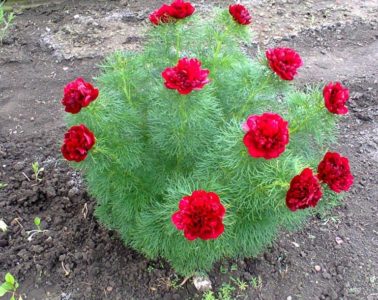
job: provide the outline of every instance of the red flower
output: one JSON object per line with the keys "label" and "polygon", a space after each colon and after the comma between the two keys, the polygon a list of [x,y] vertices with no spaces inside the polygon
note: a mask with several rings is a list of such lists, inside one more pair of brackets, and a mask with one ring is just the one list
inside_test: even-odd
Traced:
{"label": "red flower", "polygon": [[85,159],[89,150],[92,148],[95,143],[95,137],[93,133],[86,127],[82,124],[77,126],[73,126],[64,134],[64,143],[62,146],[61,151],[63,155],[67,160],[79,162]]}
{"label": "red flower", "polygon": [[171,19],[169,15],[169,11],[170,7],[168,5],[164,4],[159,8],[159,9],[150,14],[149,18],[151,22],[155,25],[159,25],[159,23],[166,23],[170,22]]}
{"label": "red flower", "polygon": [[330,188],[332,190],[338,193],[349,190],[352,184],[354,179],[351,173],[348,158],[342,157],[339,153],[327,152],[324,157],[322,161],[318,165],[318,175],[319,180],[327,184]]}
{"label": "red flower", "polygon": [[292,49],[288,48],[273,48],[275,49],[270,49],[266,51],[266,55],[270,67],[281,79],[286,80],[293,80],[295,75],[297,74],[297,69],[303,65],[302,59],[299,54]]}
{"label": "red flower", "polygon": [[242,25],[247,25],[251,23],[251,17],[249,12],[247,8],[240,4],[229,5],[229,13],[231,14],[235,21]]}
{"label": "red flower", "polygon": [[348,112],[348,108],[345,105],[345,104],[349,98],[349,90],[345,87],[339,82],[335,83],[331,82],[323,88],[323,94],[326,108],[332,113],[337,114],[345,114]]}
{"label": "red flower", "polygon": [[321,186],[317,178],[313,175],[313,171],[309,168],[305,168],[300,174],[296,176],[291,180],[290,187],[286,195],[286,204],[288,208],[292,211],[296,211],[298,209],[304,209],[310,207],[315,207],[322,196]]}
{"label": "red flower", "polygon": [[169,15],[174,18],[178,19],[182,19],[192,15],[194,13],[195,9],[190,2],[185,2],[182,0],[176,0],[171,3],[169,11]]}
{"label": "red flower", "polygon": [[225,209],[216,193],[203,191],[204,190],[198,190],[193,192],[191,196],[184,196],[179,203],[179,210],[172,215],[172,221],[178,230],[184,230],[184,236],[189,240],[194,240],[198,238],[205,240],[211,239],[215,239],[221,235],[224,231],[223,218],[225,214]]}
{"label": "red flower", "polygon": [[65,86],[64,90],[64,96],[61,102],[65,107],[65,111],[75,114],[79,112],[81,108],[87,106],[98,97],[99,93],[98,89],[93,87],[90,83],[84,81],[83,78],[78,78]]}
{"label": "red flower", "polygon": [[205,84],[209,83],[208,75],[210,70],[205,69],[201,69],[201,62],[194,58],[190,59],[186,58],[183,58],[178,61],[178,64],[174,67],[167,68],[162,72],[162,76],[165,80],[165,86],[169,89],[175,89],[181,94],[189,94],[193,90],[199,90],[203,88]]}
{"label": "red flower", "polygon": [[185,2],[182,0],[174,0],[170,5],[164,4],[157,10],[152,13],[149,17],[150,21],[155,25],[159,25],[159,23],[167,23],[175,20],[176,19],[182,19],[188,17],[194,13],[195,9],[190,2]]}
{"label": "red flower", "polygon": [[247,132],[244,137],[243,141],[249,152],[252,157],[258,158],[262,157],[268,159],[276,158],[284,151],[286,146],[289,142],[288,122],[283,119],[280,115],[273,113],[265,113],[261,115],[250,115],[243,127]]}

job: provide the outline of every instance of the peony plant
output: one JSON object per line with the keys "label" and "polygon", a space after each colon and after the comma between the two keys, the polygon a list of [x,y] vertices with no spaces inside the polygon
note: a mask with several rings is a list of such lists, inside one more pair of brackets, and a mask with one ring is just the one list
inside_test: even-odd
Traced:
{"label": "peony plant", "polygon": [[142,52],[117,52],[106,60],[95,87],[80,77],[65,87],[62,102],[68,115],[67,120],[70,128],[65,135],[62,150],[63,156],[83,172],[90,192],[97,200],[96,214],[101,222],[110,228],[118,231],[125,243],[152,258],[165,257],[180,274],[188,276],[200,271],[208,271],[216,260],[226,257],[255,256],[274,240],[282,229],[299,226],[312,214],[328,209],[337,203],[341,192],[348,191],[353,182],[348,159],[330,150],[337,137],[336,123],[340,115],[347,113],[348,89],[338,82],[331,82],[322,89],[314,87],[301,91],[292,84],[304,61],[294,49],[276,47],[252,59],[241,45],[251,42],[251,13],[241,4],[230,5],[228,9],[215,11],[213,19],[196,14],[192,3],[176,0],[169,4],[165,4],[150,15],[151,27],[147,34],[148,39]]}

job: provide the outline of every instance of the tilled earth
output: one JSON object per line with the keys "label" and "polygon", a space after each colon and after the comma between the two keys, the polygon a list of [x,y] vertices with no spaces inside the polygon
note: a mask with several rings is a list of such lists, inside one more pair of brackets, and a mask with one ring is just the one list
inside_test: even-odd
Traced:
{"label": "tilled earth", "polygon": [[[87,193],[82,178],[61,159],[59,147],[65,128],[62,118],[63,112],[59,102],[64,84],[79,76],[90,79],[98,74],[98,66],[106,54],[118,49],[140,49],[143,45],[143,33],[148,25],[145,20],[149,12],[160,5],[163,1],[70,1],[66,0],[29,8],[17,8],[16,24],[0,48],[0,183],[8,184],[0,189],[0,217],[10,226],[7,234],[0,233],[0,277],[9,271],[18,278],[25,299],[199,299],[203,296],[197,292],[190,280],[180,288],[181,280],[164,260],[150,261],[122,244],[117,234],[102,227],[93,216],[95,202]],[[378,299],[378,99],[378,3],[374,1],[301,1],[297,0],[267,1],[245,1],[253,13],[256,38],[250,49],[251,53],[268,46],[286,45],[297,49],[306,63],[299,77],[299,84],[322,83],[331,80],[340,80],[351,89],[350,112],[341,122],[339,144],[334,147],[350,158],[355,179],[354,187],[344,200],[343,205],[326,215],[311,219],[301,231],[294,233],[283,232],[274,244],[257,258],[240,260],[226,260],[216,265],[210,275],[216,297],[221,296],[222,285],[229,284],[233,289],[233,297],[240,299]],[[208,11],[213,5],[226,6],[228,1],[194,1],[199,10]],[[44,168],[40,181],[35,179],[30,165],[36,161]],[[37,232],[29,242],[30,230],[36,229],[33,220],[37,215],[41,218],[43,232]],[[239,278],[249,284],[246,291],[236,283]]]}

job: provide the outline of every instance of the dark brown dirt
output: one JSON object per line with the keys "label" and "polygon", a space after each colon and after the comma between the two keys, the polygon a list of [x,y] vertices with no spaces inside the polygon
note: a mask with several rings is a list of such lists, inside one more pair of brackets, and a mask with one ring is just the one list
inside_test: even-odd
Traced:
{"label": "dark brown dirt", "polygon": [[[191,281],[178,288],[180,280],[164,261],[150,261],[122,244],[116,233],[107,230],[97,223],[93,215],[95,201],[88,196],[80,175],[75,172],[60,158],[59,146],[64,129],[63,110],[59,103],[64,84],[78,76],[83,76],[88,79],[97,75],[98,65],[105,54],[118,49],[138,49],[143,39],[144,18],[163,1],[63,1],[23,10],[17,17],[16,24],[0,49],[0,182],[8,185],[0,190],[0,217],[10,226],[7,233],[0,233],[0,277],[9,270],[18,278],[25,299],[81,299],[199,299],[203,296],[196,291]],[[314,218],[300,232],[290,233],[284,232],[272,247],[256,258],[240,260],[226,260],[216,265],[210,275],[217,298],[224,283],[234,287],[233,297],[240,299],[378,299],[378,134],[378,62],[378,4],[374,1],[351,1],[341,4],[337,1],[268,1],[249,1],[254,15],[258,41],[252,46],[288,45],[297,49],[306,63],[299,77],[300,84],[321,82],[331,80],[342,80],[351,89],[350,114],[341,121],[338,150],[350,158],[355,179],[354,187],[341,206],[327,215]],[[35,229],[33,218],[41,216],[43,233],[34,234],[32,241],[28,241],[28,231]],[[34,179],[31,164],[36,161],[45,168],[39,183]],[[207,9],[212,5],[225,5],[226,1],[195,1],[199,8]],[[243,290],[234,282],[238,279],[246,281],[249,289]],[[251,282],[261,277],[261,287],[256,287]]]}

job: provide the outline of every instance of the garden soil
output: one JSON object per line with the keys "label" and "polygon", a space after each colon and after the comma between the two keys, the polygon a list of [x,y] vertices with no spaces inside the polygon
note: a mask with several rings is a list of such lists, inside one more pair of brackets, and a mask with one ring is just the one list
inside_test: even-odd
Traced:
{"label": "garden soil", "polygon": [[[0,216],[9,226],[9,231],[0,234],[0,277],[9,271],[18,279],[24,299],[84,300],[127,299],[200,299],[204,296],[196,290],[191,279],[180,287],[181,280],[164,260],[151,260],[123,245],[117,232],[109,231],[98,223],[94,215],[95,200],[89,196],[81,176],[62,159],[59,148],[65,130],[63,109],[60,102],[64,85],[80,75],[89,80],[99,75],[99,66],[106,54],[123,49],[142,49],[148,14],[163,1],[84,1],[61,1],[24,1],[23,6],[15,5],[16,16],[15,24],[0,47],[0,184]],[[339,143],[334,148],[350,158],[355,181],[353,188],[346,196],[342,205],[328,214],[314,217],[297,232],[284,232],[259,257],[219,262],[209,274],[215,296],[220,299],[228,286],[234,299],[378,299],[378,73],[378,1],[297,0],[265,1],[245,1],[252,12],[255,38],[246,49],[252,54],[269,46],[285,45],[295,48],[301,55],[305,63],[298,78],[297,85],[322,84],[330,80],[340,80],[351,89],[350,114],[341,118]],[[227,1],[199,1],[193,1],[205,17],[212,6],[227,6]],[[42,230],[31,237],[29,231],[35,229],[33,221],[36,216],[42,219]],[[34,176],[31,166],[34,161],[44,168],[38,181]],[[238,281],[245,281],[249,286],[245,289]]]}

